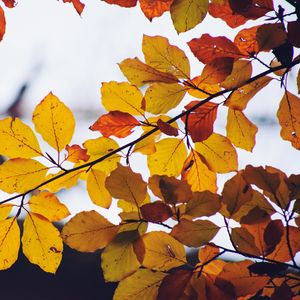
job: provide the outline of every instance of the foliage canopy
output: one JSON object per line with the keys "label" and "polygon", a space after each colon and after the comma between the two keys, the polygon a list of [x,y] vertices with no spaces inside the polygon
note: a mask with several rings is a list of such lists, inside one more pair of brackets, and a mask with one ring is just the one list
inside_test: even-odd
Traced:
{"label": "foliage canopy", "polygon": [[[99,132],[99,138],[84,140],[81,145],[71,143],[75,127],[75,119],[70,109],[55,95],[50,92],[36,107],[32,115],[34,130],[18,118],[8,117],[0,121],[0,154],[8,158],[0,167],[0,190],[12,195],[0,201],[0,270],[10,268],[18,258],[21,232],[22,251],[32,264],[36,264],[46,272],[55,273],[62,259],[63,243],[79,251],[92,252],[102,248],[101,267],[106,281],[120,281],[114,296],[114,300],[137,299],[222,299],[227,300],[300,299],[300,267],[295,257],[300,250],[300,175],[287,175],[280,170],[270,166],[265,167],[248,165],[245,169],[239,169],[236,147],[252,152],[258,128],[243,112],[254,96],[261,91],[272,81],[277,81],[284,91],[277,113],[282,139],[290,142],[295,149],[300,150],[300,97],[287,89],[287,82],[292,81],[300,94],[300,73],[294,78],[288,75],[300,65],[299,49],[300,45],[300,0],[288,0],[275,8],[272,0],[157,0],[140,0],[139,5],[149,21],[169,11],[177,33],[188,31],[203,21],[206,15],[223,20],[231,28],[240,28],[233,41],[225,36],[212,37],[208,32],[188,42],[191,51],[203,66],[201,74],[191,75],[190,62],[185,52],[170,43],[166,37],[144,35],[142,43],[143,61],[138,58],[127,58],[118,64],[128,82],[109,81],[101,85],[102,104],[107,111],[90,126],[90,130]],[[56,192],[74,187],[79,180],[86,182],[87,193],[94,204],[108,209],[115,200],[120,210],[118,224],[114,224],[96,211],[83,211],[72,217],[60,232],[53,224],[71,215],[68,209],[57,197]],[[136,154],[146,155],[149,178],[133,171],[130,164]],[[226,137],[214,131],[214,126],[219,110],[227,111]],[[221,192],[217,192],[217,175],[233,172],[233,176],[226,182]],[[231,246],[215,244],[212,240],[221,230],[225,231]],[[198,248],[198,263],[191,263],[186,255],[186,247]],[[132,7],[137,5],[137,0],[104,0],[110,4]],[[57,153],[56,159],[41,148],[36,133]],[[226,253],[240,254],[244,260],[231,262],[222,261]],[[72,3],[79,15],[86,6],[79,0],[62,0]],[[0,40],[5,32],[4,9],[0,7]],[[17,222],[22,210],[27,213],[22,231]],[[15,0],[1,0],[7,9],[15,7]],[[257,25],[250,27],[240,27],[250,20],[257,20]],[[149,231],[150,222],[159,226],[164,230]],[[179,107],[182,112],[172,117],[171,109]],[[271,61],[270,65],[259,57],[263,52]],[[131,137],[141,135],[122,144],[122,139]],[[217,215],[223,224],[214,221]]]}

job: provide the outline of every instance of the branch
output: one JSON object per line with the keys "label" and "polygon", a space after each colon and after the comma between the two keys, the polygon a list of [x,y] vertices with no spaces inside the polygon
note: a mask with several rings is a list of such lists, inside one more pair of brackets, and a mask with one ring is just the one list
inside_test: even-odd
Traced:
{"label": "branch", "polygon": [[[73,172],[87,168],[91,168],[95,165],[99,163],[125,149],[133,146],[159,130],[160,128],[156,127],[144,134],[140,137],[120,147],[97,159],[93,161],[87,163],[65,171],[57,176],[53,177],[38,185],[24,192],[8,198],[0,202],[1,205],[15,199],[22,197],[24,197],[35,190],[40,188],[47,184],[48,184]],[[260,78],[279,70],[285,69],[289,69],[298,64],[300,64],[300,59],[294,61],[287,65],[283,65],[271,68],[249,79],[245,82],[233,88],[229,89],[225,89],[214,94],[201,101],[189,109],[179,114],[166,122],[170,124],[187,115],[194,111],[206,103],[214,99],[227,93],[233,92],[245,85],[252,83]]]}

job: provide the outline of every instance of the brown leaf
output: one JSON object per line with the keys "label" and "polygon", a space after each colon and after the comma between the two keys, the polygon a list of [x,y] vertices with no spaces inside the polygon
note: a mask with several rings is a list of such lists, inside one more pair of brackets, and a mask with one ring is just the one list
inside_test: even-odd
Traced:
{"label": "brown leaf", "polygon": [[299,48],[300,46],[300,37],[299,33],[300,29],[300,21],[298,20],[299,21],[294,21],[288,22],[287,31],[288,29],[288,38],[292,45]]}
{"label": "brown leaf", "polygon": [[157,300],[176,300],[180,298],[183,294],[185,289],[191,278],[193,274],[193,272],[189,270],[178,270],[175,272],[170,274],[165,277],[164,278],[158,290],[158,293]]}
{"label": "brown leaf", "polygon": [[149,222],[158,223],[163,222],[170,218],[173,214],[172,210],[171,210],[170,206],[161,201],[156,201],[154,202],[145,204],[139,208],[144,219]]}
{"label": "brown leaf", "polygon": [[125,112],[117,111],[110,111],[109,113],[101,116],[90,128],[93,131],[98,131],[105,137],[109,137],[113,135],[119,138],[123,138],[126,137],[132,133],[132,129],[141,124],[130,114]]}
{"label": "brown leaf", "polygon": [[159,119],[157,122],[157,126],[158,126],[161,132],[169,136],[178,136],[178,129],[172,126],[168,123],[163,121],[164,120]]}
{"label": "brown leaf", "polygon": [[193,53],[201,62],[205,64],[210,63],[217,58],[227,57],[228,58],[240,58],[245,57],[239,50],[235,44],[227,38],[223,36],[213,37],[208,34],[204,34],[199,38],[195,38],[191,40],[188,44],[190,48]]}

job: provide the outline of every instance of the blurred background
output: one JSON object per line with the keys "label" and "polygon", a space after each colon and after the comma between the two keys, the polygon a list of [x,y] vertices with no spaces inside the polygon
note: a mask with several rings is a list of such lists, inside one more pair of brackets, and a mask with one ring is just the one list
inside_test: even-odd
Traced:
{"label": "blurred background", "polygon": [[[193,38],[208,32],[213,36],[222,35],[233,38],[240,28],[229,31],[220,20],[212,20],[208,15],[204,22],[189,32],[178,35],[173,27],[169,13],[165,13],[162,17],[154,19],[151,24],[145,17],[139,7],[126,9],[100,1],[85,0],[86,5],[81,17],[76,12],[72,5],[53,0],[28,0],[19,2],[14,9],[5,9],[7,26],[4,38],[0,45],[0,112],[1,118],[7,115],[18,116],[31,126],[31,114],[37,104],[51,91],[63,101],[75,114],[77,125],[72,143],[80,143],[89,138],[96,137],[88,128],[104,111],[101,105],[100,92],[101,82],[125,80],[117,64],[127,58],[139,57],[143,61],[141,46],[143,34],[166,36],[171,43],[178,46],[185,51],[191,62],[193,76],[199,75],[203,66],[192,55],[186,43]],[[38,267],[32,265],[20,254],[20,260],[9,270],[0,272],[1,296],[6,299],[35,299],[39,300],[56,299],[72,300],[93,299],[111,299],[115,284],[104,284],[100,269],[100,253],[86,254],[77,253],[66,246],[62,264],[55,276],[43,273]],[[250,102],[245,113],[260,129],[257,135],[256,145],[252,153],[238,150],[240,169],[248,164],[257,165],[271,165],[281,169],[288,174],[299,173],[299,153],[291,147],[290,143],[282,140],[276,116],[276,110],[283,94],[277,81],[273,82]],[[73,215],[78,211],[95,209],[114,222],[118,220],[114,205],[110,211],[94,206],[89,199],[83,182],[76,187],[59,193],[59,198],[67,204]],[[225,133],[226,110],[220,110],[215,129],[219,133]],[[139,158],[144,164],[133,165],[134,171],[147,175],[145,158]],[[270,56],[262,55],[262,59],[269,63]],[[219,179],[220,187],[227,177],[224,176]],[[251,27],[257,23],[250,21],[245,27]],[[297,76],[295,72],[290,75],[291,82]],[[170,111],[172,115],[176,114],[181,108]],[[289,89],[295,92],[296,88],[290,84]],[[263,70],[261,66],[257,66],[256,71]],[[189,95],[186,101],[192,100]],[[282,1],[274,1],[277,5]],[[1,198],[6,196],[2,193]]]}

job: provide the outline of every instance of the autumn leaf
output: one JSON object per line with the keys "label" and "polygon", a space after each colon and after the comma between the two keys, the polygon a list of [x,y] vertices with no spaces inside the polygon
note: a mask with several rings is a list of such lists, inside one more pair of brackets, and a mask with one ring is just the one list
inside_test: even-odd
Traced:
{"label": "autumn leaf", "polygon": [[192,88],[188,89],[188,93],[193,96],[201,99],[206,98],[210,95],[220,92],[220,86],[217,84],[211,84],[209,78],[208,81],[206,76],[202,77],[202,75],[194,77],[191,81],[187,82],[187,86],[192,86],[190,87]]}
{"label": "autumn leaf", "polygon": [[156,202],[144,204],[140,209],[143,217],[146,221],[156,223],[160,223],[165,221],[170,218],[173,214],[173,213],[171,209],[168,205],[161,201],[154,201]]}
{"label": "autumn leaf", "polygon": [[139,243],[142,244],[136,247],[142,247],[144,250],[143,262],[142,265],[146,268],[159,271],[167,271],[172,268],[184,265],[186,262],[185,250],[183,245],[168,234],[164,232],[160,231],[154,231],[147,233],[141,237]]}
{"label": "autumn leaf", "polygon": [[2,40],[5,33],[6,27],[6,21],[4,11],[1,6],[0,9],[0,41]]}
{"label": "autumn leaf", "polygon": [[171,6],[170,10],[172,21],[177,33],[185,32],[193,28],[204,20],[208,10],[208,0],[193,0],[188,2],[184,0],[174,0]]}
{"label": "autumn leaf", "polygon": [[246,56],[250,57],[260,51],[260,47],[257,38],[257,30],[258,30],[260,26],[253,26],[255,27],[247,28],[243,29],[238,32],[234,39],[234,43],[238,48],[240,52]]}
{"label": "autumn leaf", "polygon": [[103,0],[106,2],[110,4],[113,4],[118,5],[122,7],[126,7],[127,8],[136,6],[137,2],[137,0]]}
{"label": "autumn leaf", "polygon": [[162,72],[142,62],[137,58],[131,59],[126,59],[119,63],[119,66],[122,72],[128,80],[131,83],[139,87],[145,84],[150,83],[158,82],[167,83],[176,83],[179,79],[171,73],[166,72]]}
{"label": "autumn leaf", "polygon": [[0,270],[4,270],[10,268],[14,264],[17,259],[20,245],[20,231],[18,223],[16,218],[11,218],[0,221]]}
{"label": "autumn leaf", "polygon": [[0,167],[0,189],[5,192],[10,193],[16,192],[21,193],[26,192],[35,187],[39,185],[45,181],[46,175],[48,168],[37,161],[32,159],[18,158],[14,158],[3,163]]}
{"label": "autumn leaf", "polygon": [[287,30],[288,32],[288,39],[292,44],[294,46],[299,48],[300,46],[300,40],[299,36],[300,24],[299,19],[298,21],[294,21],[288,22]]}
{"label": "autumn leaf", "polygon": [[20,119],[8,117],[0,121],[0,153],[7,156],[11,158],[30,158],[39,156],[43,156],[37,139],[34,133],[30,127],[23,123]]}
{"label": "autumn leaf", "polygon": [[119,164],[117,168],[113,171],[111,173],[106,179],[105,184],[106,189],[110,192],[111,196],[117,199],[122,199],[134,204],[138,207],[143,202],[146,197],[147,189],[147,184],[143,180],[141,174],[135,173],[129,167],[125,167]]}
{"label": "autumn leaf", "polygon": [[85,6],[85,4],[84,4],[79,0],[63,0],[64,3],[72,3],[78,14],[81,15]]}
{"label": "autumn leaf", "polygon": [[171,235],[186,246],[195,247],[199,247],[204,245],[211,241],[217,233],[220,228],[210,221],[206,220],[199,220],[193,221],[183,218],[182,218],[178,224],[174,226],[171,232]]}
{"label": "autumn leaf", "polygon": [[42,269],[46,272],[55,273],[59,265],[62,258],[63,244],[60,235],[59,231],[45,218],[38,214],[30,213],[26,216],[23,227],[24,225],[22,240],[22,247],[24,255],[28,258],[31,263],[36,264]]}
{"label": "autumn leaf", "polygon": [[[194,143],[203,141],[207,139],[213,132],[213,128],[217,115],[218,103],[208,102],[202,105],[181,119],[186,124],[187,128],[186,128],[192,139]],[[200,101],[193,101],[184,107],[188,110],[195,106]]]}
{"label": "autumn leaf", "polygon": [[165,12],[170,10],[170,7],[173,1],[174,0],[158,0],[154,1],[150,0],[139,0],[140,5],[141,9],[147,18],[148,18],[151,22],[154,17],[158,17],[162,15]]}
{"label": "autumn leaf", "polygon": [[48,144],[59,152],[66,147],[67,144],[69,144],[72,138],[75,126],[75,120],[73,115],[69,108],[54,95],[50,92],[36,107],[33,113],[32,119],[36,130]]}
{"label": "autumn leaf", "polygon": [[216,183],[216,173],[209,170],[205,163],[202,160],[199,154],[194,150],[192,150],[187,158],[185,162],[181,173],[182,179],[186,180],[191,187],[192,191],[199,191],[199,192],[203,191],[208,190],[212,192],[216,192],[217,188]]}
{"label": "autumn leaf", "polygon": [[5,6],[9,8],[13,8],[16,4],[16,1],[14,0],[2,0],[2,1],[5,5]]}
{"label": "autumn leaf", "polygon": [[181,101],[184,97],[186,92],[186,88],[181,85],[177,83],[170,84],[162,83],[154,83],[147,89],[144,97],[145,105],[144,107],[145,111],[149,112],[153,114],[161,114],[165,113],[179,105]]}
{"label": "autumn leaf", "polygon": [[109,192],[106,188],[105,185],[105,181],[107,177],[107,175],[103,172],[99,170],[95,169],[91,169],[88,175],[87,180],[87,184],[86,188],[89,195],[94,204],[98,205],[104,208],[109,208],[111,204],[112,200],[111,194]]}
{"label": "autumn leaf", "polygon": [[299,150],[300,148],[300,121],[298,117],[300,110],[300,100],[298,97],[287,91],[286,91],[280,103],[279,108],[277,112],[277,115],[281,129],[280,134],[283,139],[291,142],[293,147]]}
{"label": "autumn leaf", "polygon": [[189,282],[193,274],[193,272],[189,270],[178,270],[173,273],[169,274],[165,277],[164,277],[160,286],[158,290],[158,293],[157,300],[174,299],[178,299],[182,296],[183,296],[185,289]]}
{"label": "autumn leaf", "polygon": [[178,136],[178,129],[174,127],[168,123],[163,121],[164,120],[159,119],[157,122],[157,125],[160,131],[165,134],[169,136]]}
{"label": "autumn leaf", "polygon": [[190,48],[193,53],[201,62],[205,64],[210,63],[215,59],[224,57],[231,58],[240,58],[245,57],[239,50],[235,44],[227,38],[223,36],[213,37],[208,34],[204,34],[199,38],[195,38],[191,40],[188,44]]}
{"label": "autumn leaf", "polygon": [[98,131],[105,137],[109,137],[113,135],[119,138],[123,138],[126,137],[132,133],[132,129],[141,124],[136,119],[129,114],[119,111],[110,111],[109,113],[101,116],[97,120],[90,128],[93,131]]}
{"label": "autumn leaf", "polygon": [[179,78],[189,78],[190,74],[190,66],[189,61],[187,57],[183,51],[177,47],[170,44],[167,38],[159,36],[155,36],[151,37],[144,34],[142,48],[145,58],[146,63],[152,67],[160,71],[164,72],[168,72],[174,75]]}
{"label": "autumn leaf", "polygon": [[148,156],[148,165],[151,175],[158,174],[156,175],[178,176],[181,172],[183,165],[187,155],[187,151],[185,146],[182,140],[177,139],[173,138],[167,138],[163,139],[156,143],[156,152]]}
{"label": "autumn leaf", "polygon": [[126,300],[124,299],[138,300],[143,299],[148,300],[152,300],[157,298],[158,291],[159,285],[160,287],[161,282],[166,275],[166,273],[162,272],[153,272],[152,270],[144,269],[140,269],[132,275],[122,280],[119,284],[116,290],[114,295],[113,300]]}
{"label": "autumn leaf", "polygon": [[241,86],[243,84],[249,79],[251,78],[252,72],[252,66],[251,61],[245,60],[237,60],[233,65],[233,67],[232,71],[221,84],[223,88],[230,89]]}
{"label": "autumn leaf", "polygon": [[221,200],[220,196],[209,191],[204,191],[202,192],[194,192],[193,195],[192,199],[187,203],[185,211],[185,214],[192,217],[196,218],[204,216],[211,216],[215,214],[220,210],[221,206]]}
{"label": "autumn leaf", "polygon": [[203,264],[209,261],[218,255],[220,251],[218,247],[214,246],[214,244],[208,244],[208,245],[201,247],[198,252],[198,258],[201,264]]}
{"label": "autumn leaf", "polygon": [[9,215],[13,207],[13,205],[8,203],[9,204],[1,204],[0,207],[0,221],[2,221],[6,219]]}
{"label": "autumn leaf", "polygon": [[110,81],[112,82],[102,83],[101,91],[102,99],[102,103],[106,110],[111,111],[119,111],[133,115],[143,115],[142,102],[143,96],[137,87],[126,82],[119,83],[114,81]]}
{"label": "autumn leaf", "polygon": [[59,221],[65,218],[70,215],[70,213],[67,207],[59,201],[59,199],[53,194],[49,192],[42,192],[38,194],[31,197],[28,203],[30,208],[31,212],[41,215],[50,221],[53,222]]}
{"label": "autumn leaf", "polygon": [[106,247],[114,238],[118,231],[119,227],[113,224],[106,219],[95,211],[83,211],[74,216],[64,227],[61,233],[64,243],[65,243],[72,248],[82,252],[93,252],[99,249]]}
{"label": "autumn leaf", "polygon": [[202,142],[196,143],[195,144],[196,151],[204,158],[206,164],[210,170],[219,173],[226,173],[237,170],[237,156],[236,151],[229,140],[225,137],[219,134],[213,133],[208,139]]}
{"label": "autumn leaf", "polygon": [[79,145],[75,144],[71,146],[67,145],[66,146],[66,150],[68,154],[66,159],[69,161],[76,163],[83,161],[85,162],[89,160],[89,155],[87,155],[87,150],[80,147]]}
{"label": "autumn leaf", "polygon": [[192,195],[191,188],[185,180],[179,180],[174,177],[169,177],[165,175],[162,176],[154,175],[149,178],[149,187],[155,195],[161,199],[163,199],[166,203],[174,205],[187,202],[191,199]]}
{"label": "autumn leaf", "polygon": [[227,118],[227,123],[226,128],[227,136],[230,140],[235,146],[243,149],[252,152],[253,148],[255,145],[256,139],[255,141],[256,134],[258,130],[257,126],[250,121],[244,114],[244,113],[238,110],[234,110],[229,108]]}
{"label": "autumn leaf", "polygon": [[273,78],[266,76],[264,76],[248,84],[244,85],[233,92],[225,102],[225,105],[231,108],[232,109],[239,110],[241,111],[245,109],[249,101],[262,89],[267,85],[268,85]]}
{"label": "autumn leaf", "polygon": [[119,281],[127,277],[136,271],[137,271],[140,266],[140,262],[138,260],[134,251],[133,243],[139,236],[138,231],[125,231],[118,234],[115,238],[104,250],[101,255],[101,265],[103,272],[104,277],[106,281]]}

